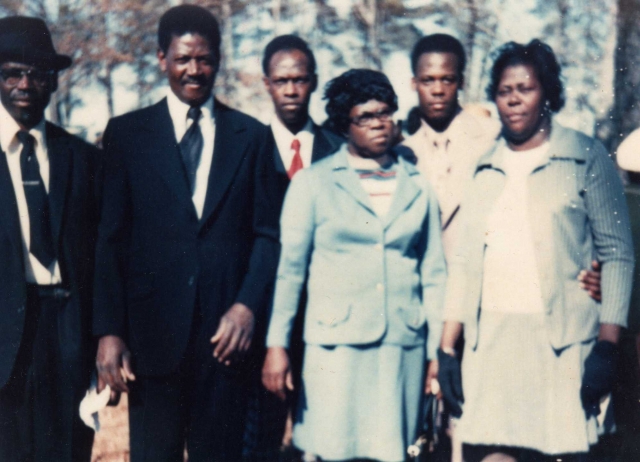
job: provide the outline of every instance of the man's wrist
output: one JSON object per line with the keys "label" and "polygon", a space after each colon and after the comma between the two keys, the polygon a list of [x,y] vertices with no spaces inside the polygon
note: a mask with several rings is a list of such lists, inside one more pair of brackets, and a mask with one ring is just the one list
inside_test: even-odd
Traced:
{"label": "man's wrist", "polygon": [[621,326],[614,324],[603,323],[600,326],[598,338],[598,341],[606,341],[616,345],[619,343],[620,334],[621,330]]}

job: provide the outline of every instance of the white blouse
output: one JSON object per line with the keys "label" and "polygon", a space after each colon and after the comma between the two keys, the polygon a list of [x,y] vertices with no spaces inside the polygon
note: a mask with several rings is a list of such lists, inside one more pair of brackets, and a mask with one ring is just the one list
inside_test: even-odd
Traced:
{"label": "white blouse", "polygon": [[544,311],[528,207],[528,178],[532,171],[541,163],[549,148],[548,142],[536,148],[525,151],[513,151],[505,146],[502,153],[506,178],[504,188],[488,218],[485,241],[484,272],[481,306],[483,310],[516,313],[532,313]]}

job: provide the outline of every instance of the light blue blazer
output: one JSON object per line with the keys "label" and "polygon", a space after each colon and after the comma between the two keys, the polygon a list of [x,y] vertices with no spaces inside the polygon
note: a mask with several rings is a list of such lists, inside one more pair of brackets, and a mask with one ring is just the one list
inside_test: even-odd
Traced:
{"label": "light blue blazer", "polygon": [[434,358],[440,340],[446,269],[440,234],[439,211],[435,194],[413,165],[400,158],[397,173],[397,186],[389,212],[383,217],[377,216],[356,172],[348,164],[347,149],[344,145],[337,153],[297,173],[287,191],[281,218],[281,250],[272,315],[269,326],[267,345],[288,347],[291,329],[303,284],[307,279],[308,301],[305,316],[304,339],[307,344],[330,345],[362,345],[381,341],[405,346],[424,345],[428,337],[427,357]]}
{"label": "light blue blazer", "polygon": [[[626,326],[632,280],[634,257],[627,207],[621,182],[611,159],[599,141],[553,122],[548,154],[528,177],[528,206],[543,300],[546,311],[546,324],[551,345],[557,349],[597,337],[601,322]],[[474,346],[477,342],[477,330],[481,298],[486,222],[504,186],[505,180],[501,153],[506,141],[501,138],[495,147],[480,159],[475,175],[461,207],[461,237],[450,261],[444,319],[464,322],[465,338]],[[596,302],[581,288],[576,278],[580,270],[590,268],[593,258],[601,262],[602,303]]]}

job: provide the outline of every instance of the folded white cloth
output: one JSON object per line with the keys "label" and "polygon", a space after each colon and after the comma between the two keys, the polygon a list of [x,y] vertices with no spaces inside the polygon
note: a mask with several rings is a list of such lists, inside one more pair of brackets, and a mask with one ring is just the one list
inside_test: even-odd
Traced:
{"label": "folded white cloth", "polygon": [[79,406],[79,413],[82,420],[85,424],[96,432],[100,430],[100,424],[98,412],[106,407],[109,401],[111,391],[108,384],[99,394],[97,391],[97,378],[95,374],[92,377],[91,384]]}

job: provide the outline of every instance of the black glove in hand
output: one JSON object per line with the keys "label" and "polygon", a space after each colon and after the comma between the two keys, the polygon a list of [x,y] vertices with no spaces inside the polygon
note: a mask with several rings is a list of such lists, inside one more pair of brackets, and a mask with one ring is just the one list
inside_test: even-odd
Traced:
{"label": "black glove in hand", "polygon": [[587,417],[596,416],[600,413],[600,399],[611,392],[614,384],[618,360],[618,347],[614,343],[607,341],[597,341],[592,351],[585,361],[581,392],[581,398]]}
{"label": "black glove in hand", "polygon": [[439,365],[438,380],[444,399],[449,407],[452,416],[459,417],[463,414],[460,404],[464,402],[462,387],[460,362],[458,358],[448,354],[438,348],[437,354]]}

